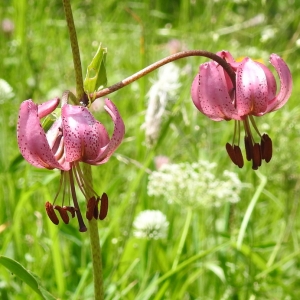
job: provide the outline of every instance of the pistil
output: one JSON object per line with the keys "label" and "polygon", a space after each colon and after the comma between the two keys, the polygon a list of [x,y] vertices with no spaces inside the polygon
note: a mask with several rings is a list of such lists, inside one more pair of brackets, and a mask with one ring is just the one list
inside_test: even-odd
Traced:
{"label": "pistil", "polygon": [[73,175],[73,171],[71,167],[70,171],[68,171],[70,182],[71,194],[72,196],[75,209],[75,212],[78,220],[79,226],[79,230],[80,232],[84,232],[88,230],[87,229],[84,223],[81,213],[78,203],[75,188]]}

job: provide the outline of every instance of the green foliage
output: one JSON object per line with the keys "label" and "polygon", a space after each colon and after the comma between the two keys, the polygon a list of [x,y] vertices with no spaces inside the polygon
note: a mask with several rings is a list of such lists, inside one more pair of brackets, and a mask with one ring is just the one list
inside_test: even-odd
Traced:
{"label": "green foliage", "polygon": [[42,298],[46,300],[56,299],[55,298],[41,287],[38,283],[34,276],[29,272],[22,266],[17,262],[9,258],[4,256],[0,256],[0,264],[8,269],[10,272],[18,277],[25,283],[29,286]]}
{"label": "green foliage", "polygon": [[106,86],[107,82],[107,77],[105,63],[107,51],[107,49],[102,47],[101,44],[100,44],[98,49],[94,57],[89,65],[88,64],[87,70],[86,77],[84,80],[84,89],[86,93],[92,93],[99,90]]}
{"label": "green foliage", "polygon": [[[110,202],[108,218],[99,223],[102,248],[106,299],[300,299],[299,248],[299,219],[300,179],[299,174],[300,112],[297,96],[300,92],[299,27],[300,1],[223,1],[125,1],[109,0],[105,1],[73,0],[72,4],[82,58],[84,73],[101,41],[108,50],[106,69],[110,85],[116,83],[151,63],[178,50],[201,48],[215,52],[227,48],[235,57],[250,56],[268,63],[268,55],[274,52],[286,59],[292,71],[294,86],[292,97],[280,111],[256,119],[258,128],[267,132],[273,141],[274,155],[270,163],[262,166],[259,171],[266,180],[264,184],[247,163],[243,170],[233,166],[226,154],[225,143],[232,140],[233,126],[232,122],[213,122],[200,114],[194,107],[190,98],[190,85],[203,58],[189,58],[176,62],[182,71],[179,88],[175,101],[169,103],[156,144],[147,148],[142,127],[147,101],[146,95],[157,76],[156,72],[109,96],[116,104],[126,123],[126,138],[109,163],[93,168],[94,186],[98,193],[107,192]],[[24,100],[31,98],[40,103],[55,96],[61,97],[63,90],[75,91],[72,57],[61,1],[17,1],[7,0],[0,3],[0,19],[13,25],[9,30],[0,29],[0,78],[7,81],[14,93],[0,103],[0,181],[0,254],[18,262],[36,278],[43,288],[60,299],[93,299],[92,269],[88,235],[79,233],[75,220],[67,224],[52,225],[45,214],[44,203],[54,198],[59,184],[59,172],[36,169],[24,161],[19,154],[15,135],[19,104]],[[147,193],[148,176],[155,169],[154,158],[159,155],[167,156],[173,163],[192,162],[202,159],[217,163],[216,175],[226,169],[237,173],[241,181],[250,185],[241,194],[241,202],[194,210],[189,221],[185,204],[169,204],[164,198],[150,197]],[[133,233],[133,220],[138,213],[147,209],[161,210],[169,222],[168,238],[161,240],[144,240],[136,238]],[[0,265],[0,299],[41,299],[27,284]],[[112,131],[111,120],[93,105],[95,116]],[[185,224],[190,224],[186,232]]]}

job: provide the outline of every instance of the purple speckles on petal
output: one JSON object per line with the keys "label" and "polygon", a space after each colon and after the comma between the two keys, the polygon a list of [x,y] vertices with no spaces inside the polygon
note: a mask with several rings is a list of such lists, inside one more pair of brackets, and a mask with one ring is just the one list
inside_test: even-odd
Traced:
{"label": "purple speckles on petal", "polygon": [[[54,168],[62,169],[68,168],[68,166],[60,165],[54,156],[52,151],[47,140],[46,134],[41,126],[38,111],[39,106],[33,103],[32,100],[26,100],[20,105],[18,124],[17,131],[18,145],[21,153],[26,160],[31,164],[39,168],[55,169]],[[46,111],[51,111],[52,109],[47,108]]]}
{"label": "purple speckles on petal", "polygon": [[88,157],[84,160],[85,162],[90,164],[97,165],[102,164],[106,162],[121,143],[123,139],[125,132],[125,126],[123,121],[116,107],[109,99],[105,99],[105,110],[108,112],[112,119],[115,125],[113,134],[110,140],[105,144],[103,144],[103,138],[102,141],[102,145],[100,149],[99,148],[97,157],[92,158],[92,157],[88,158]]}
{"label": "purple speckles on petal", "polygon": [[112,119],[115,124],[114,132],[111,139],[109,137],[107,131],[103,125],[95,119],[88,109],[84,107],[68,105],[69,104],[64,105],[62,109],[63,130],[65,146],[66,161],[70,162],[77,161],[82,161],[94,165],[106,162],[121,142],[123,138],[125,129],[124,124],[119,114],[117,109],[111,101],[107,99],[105,108],[112,118]]}
{"label": "purple speckles on petal", "polygon": [[237,111],[232,102],[233,102],[228,89],[228,85],[225,77],[223,69],[211,61],[210,63],[205,63],[200,66],[199,74],[195,78],[192,85],[191,92],[192,99],[195,105],[200,111],[211,119],[215,121],[227,120],[234,119],[239,119]]}
{"label": "purple speckles on petal", "polygon": [[282,58],[275,54],[270,55],[270,61],[271,63],[275,68],[278,74],[280,81],[280,90],[277,96],[269,102],[267,112],[269,112],[277,110],[283,106],[288,100],[291,95],[293,82],[292,81],[292,76],[290,71],[287,65],[283,60]]}
{"label": "purple speckles on petal", "polygon": [[238,68],[236,76],[237,87],[236,96],[236,104],[239,115],[242,116],[251,114],[254,115],[258,115],[265,112],[267,108],[268,102],[268,92],[267,81],[266,76],[264,70],[260,66],[260,65],[248,58],[245,58]]}
{"label": "purple speckles on petal", "polygon": [[191,96],[194,103],[198,110],[214,121],[228,120],[232,119],[239,120],[243,120],[247,115],[261,116],[267,113],[278,109],[284,105],[290,97],[292,88],[292,78],[288,67],[284,61],[276,54],[271,54],[270,61],[277,71],[280,81],[280,90],[276,97],[276,91],[277,87],[275,78],[271,71],[263,64],[252,60],[247,57],[240,62],[236,62],[228,51],[223,50],[216,54],[227,61],[236,74],[236,89],[234,89],[231,81],[228,75],[219,64],[213,61],[206,63],[200,65],[199,72],[194,79],[191,88]]}

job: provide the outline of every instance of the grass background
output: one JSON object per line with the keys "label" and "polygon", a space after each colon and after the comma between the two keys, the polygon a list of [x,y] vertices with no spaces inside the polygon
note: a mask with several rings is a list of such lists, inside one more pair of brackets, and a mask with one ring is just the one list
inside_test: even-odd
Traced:
{"label": "grass background", "polygon": [[[190,67],[190,73],[180,79],[182,86],[175,102],[164,119],[159,139],[154,148],[146,148],[144,131],[140,128],[143,123],[146,106],[146,94],[156,76],[156,72],[111,95],[111,99],[117,104],[126,124],[126,136],[116,155],[105,165],[93,168],[94,184],[98,193],[107,192],[110,199],[109,217],[99,224],[102,244],[106,299],[296,299],[300,298],[299,245],[299,126],[300,112],[297,104],[299,91],[300,1],[196,1],[115,1],[72,0],[72,4],[82,58],[84,71],[101,41],[108,49],[107,66],[109,85],[117,82],[153,62],[170,54],[169,40],[179,39],[182,49],[203,49],[215,52],[226,48],[236,57],[250,56],[267,62],[269,54],[275,52],[287,60],[293,75],[294,87],[291,99],[281,110],[257,120],[259,128],[268,128],[268,134],[273,139],[274,153],[272,161],[262,166],[259,172],[267,180],[265,186],[261,186],[261,179],[248,163],[242,170],[232,165],[225,151],[225,143],[232,140],[233,124],[226,122],[212,122],[195,109],[190,98],[190,86],[199,66],[206,59],[190,58],[177,62],[178,67]],[[38,277],[43,287],[60,299],[92,299],[92,276],[88,235],[79,233],[76,224],[54,226],[45,215],[44,202],[53,200],[59,181],[59,172],[36,169],[22,159],[17,148],[16,125],[19,104],[29,97],[40,103],[54,96],[60,96],[65,89],[74,89],[74,77],[71,53],[61,1],[5,0],[0,2],[0,20],[10,19],[15,28],[10,32],[0,31],[0,77],[13,86],[14,98],[0,103],[0,182],[0,253],[16,260]],[[178,267],[171,272],[187,215],[185,204],[170,206],[162,199],[150,198],[147,194],[148,175],[144,168],[154,169],[153,158],[158,155],[168,156],[173,163],[191,162],[203,159],[217,163],[217,173],[226,169],[236,172],[242,181],[251,184],[251,188],[243,191],[240,202],[230,209],[234,212],[229,219],[228,206],[197,210],[193,215]],[[135,216],[144,209],[159,209],[166,215],[170,224],[167,240],[150,241],[136,239],[132,233],[132,223]],[[39,299],[27,286],[4,268],[0,266],[0,299]],[[242,221],[256,191],[259,196],[249,221],[241,249],[236,244]],[[228,220],[228,231],[217,230],[216,220]],[[96,117],[111,128],[109,118],[100,113],[95,113]]]}

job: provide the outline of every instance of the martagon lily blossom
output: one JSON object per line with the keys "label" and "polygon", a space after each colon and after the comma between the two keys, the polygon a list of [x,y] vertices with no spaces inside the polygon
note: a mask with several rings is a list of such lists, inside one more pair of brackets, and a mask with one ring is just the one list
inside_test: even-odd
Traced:
{"label": "martagon lily blossom", "polygon": [[[60,102],[60,98],[55,98],[39,105],[34,103],[31,99],[23,102],[20,107],[17,134],[19,148],[22,155],[29,163],[38,168],[55,169],[61,170],[61,177],[59,190],[54,200],[54,204],[63,186],[63,206],[54,205],[49,202],[46,203],[46,212],[53,223],[58,224],[59,221],[55,213],[54,209],[58,211],[62,219],[65,223],[69,223],[69,213],[73,218],[76,214],[79,225],[79,231],[83,232],[87,230],[80,211],[75,190],[75,180],[87,201],[87,210],[86,215],[87,219],[98,218],[102,219],[106,216],[107,210],[108,199],[105,193],[100,198],[93,189],[91,184],[82,171],[79,163],[82,162],[92,165],[99,165],[107,162],[110,157],[120,144],[124,136],[125,128],[123,121],[116,107],[109,99],[105,99],[105,105],[104,107],[114,122],[114,129],[111,139],[106,129],[100,122],[96,120],[86,107],[70,105],[62,102],[61,115],[53,124],[46,133],[41,124],[40,119],[52,113],[58,106]],[[65,197],[67,194],[72,196],[74,206],[66,202]],[[101,200],[100,216],[98,213],[98,205]]]}
{"label": "martagon lily blossom", "polygon": [[[215,121],[230,120],[235,120],[235,128],[232,144],[226,143],[226,149],[233,163],[242,168],[244,164],[243,157],[240,148],[240,124],[243,124],[245,132],[244,140],[246,152],[246,157],[248,161],[252,160],[252,169],[258,169],[263,159],[267,162],[271,161],[272,153],[272,141],[267,134],[261,135],[255,123],[254,116],[259,117],[276,110],[282,107],[288,100],[291,94],[292,88],[292,77],[288,67],[282,58],[275,54],[270,55],[270,61],[276,70],[278,74],[280,82],[280,88],[278,94],[276,94],[277,86],[275,78],[271,71],[263,64],[252,60],[247,57],[240,62],[236,62],[228,51],[221,51],[216,54],[223,58],[231,67],[236,75],[236,79],[233,83],[228,75],[218,63],[211,61],[200,65],[199,72],[196,76],[192,84],[191,91],[191,96],[194,103],[198,110],[211,119]],[[258,135],[260,139],[260,143],[255,142],[251,129],[251,124]]]}

